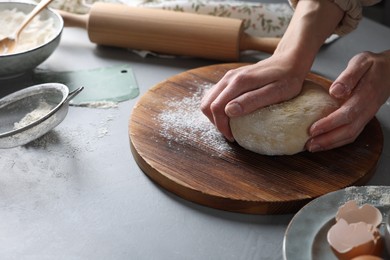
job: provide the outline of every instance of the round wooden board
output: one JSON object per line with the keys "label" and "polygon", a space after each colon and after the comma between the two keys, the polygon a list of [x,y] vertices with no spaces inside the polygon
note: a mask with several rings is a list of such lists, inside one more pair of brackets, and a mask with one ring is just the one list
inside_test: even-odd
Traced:
{"label": "round wooden board", "polygon": [[[245,64],[239,63],[208,66],[195,69],[174,76],[155,86],[142,96],[133,110],[129,123],[129,137],[133,156],[144,173],[161,186],[183,198],[213,208],[236,212],[255,214],[271,214],[294,213],[311,200],[327,193],[353,185],[364,185],[375,172],[377,162],[382,152],[383,138],[381,127],[376,118],[371,121],[354,143],[329,151],[314,153],[304,152],[291,156],[265,156],[248,151],[237,145],[226,142],[201,113],[198,106],[205,89],[214,84],[229,70]],[[307,78],[329,88],[330,81],[313,74]]]}

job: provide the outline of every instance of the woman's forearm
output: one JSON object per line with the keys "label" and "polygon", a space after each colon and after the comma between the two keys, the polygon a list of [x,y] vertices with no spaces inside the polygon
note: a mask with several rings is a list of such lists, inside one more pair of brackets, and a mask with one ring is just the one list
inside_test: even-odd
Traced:
{"label": "woman's forearm", "polygon": [[342,20],[344,13],[336,4],[328,0],[300,0],[296,7],[294,15],[287,30],[284,35],[275,52],[275,54],[282,54],[286,56],[299,71],[309,71],[316,55],[319,49],[326,39],[328,37],[332,34],[339,23]]}

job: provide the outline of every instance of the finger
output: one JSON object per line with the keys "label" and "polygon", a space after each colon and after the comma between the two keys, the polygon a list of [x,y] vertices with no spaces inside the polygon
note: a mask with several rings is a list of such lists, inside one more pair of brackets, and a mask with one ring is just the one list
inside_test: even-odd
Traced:
{"label": "finger", "polygon": [[[310,137],[314,137],[333,130],[344,125],[348,125],[353,123],[362,122],[361,124],[368,122],[368,119],[372,118],[378,110],[381,104],[380,102],[376,100],[374,91],[367,91],[367,80],[362,79],[358,84],[353,95],[341,105],[341,107],[326,117],[319,120],[312,125],[309,130]],[[371,101],[371,105],[367,106],[367,101]]]}
{"label": "finger", "polygon": [[312,136],[311,140],[307,144],[307,149],[312,152],[332,149],[352,142],[357,138],[366,125],[376,113],[376,108],[370,108],[364,109],[363,105],[359,107],[356,103],[357,97],[348,104],[343,106],[328,116],[314,123],[311,129]]}
{"label": "finger", "polygon": [[232,70],[228,71],[218,83],[206,93],[202,99],[201,104],[201,109],[204,114],[209,118],[209,120],[215,124],[215,116],[213,115],[214,111],[219,114],[224,110],[227,103],[231,100],[243,93],[249,89],[255,88],[259,85],[253,83],[249,74],[243,70],[250,66],[245,66],[237,69]]}
{"label": "finger", "polygon": [[207,91],[205,93],[203,97],[202,98],[200,106],[201,111],[205,114],[212,123],[214,123],[214,119],[213,114],[211,108],[212,103],[213,103],[224,89],[225,89],[228,84],[224,78],[220,80],[220,81]]}
{"label": "finger", "polygon": [[330,95],[334,96],[336,98],[343,99],[348,97],[356,86],[373,64],[371,56],[373,54],[369,52],[365,52],[357,55],[352,58],[348,64],[347,68],[340,74],[338,78],[334,81],[329,90]]}
{"label": "finger", "polygon": [[316,152],[328,150],[336,148],[354,142],[359,135],[363,131],[365,123],[361,127],[356,129],[351,133],[350,125],[346,125],[325,134],[312,138],[307,142],[306,147],[308,151],[312,152]]}
{"label": "finger", "polygon": [[250,73],[250,68],[244,69],[238,69],[227,72],[226,74],[204,98],[201,105],[201,109],[203,112],[217,128],[228,140],[233,141],[233,136],[230,129],[228,116],[225,111],[226,105],[232,100],[249,91],[249,92],[255,89],[261,88],[263,84],[261,79],[257,79],[257,73]]}
{"label": "finger", "polygon": [[[351,122],[346,124],[341,124],[341,126],[337,127],[343,120],[333,120],[338,123],[335,124],[335,128],[326,131],[322,134],[316,136],[310,139],[310,140],[307,144],[307,149],[312,152],[327,150],[342,146],[346,144],[354,142],[359,135],[361,133],[365,126],[372,117],[368,114],[363,114],[359,116],[361,117],[354,118],[351,116]],[[334,116],[337,117],[337,113],[334,113]],[[325,117],[324,121],[327,119]]]}
{"label": "finger", "polygon": [[230,90],[227,86],[216,98],[212,103],[211,102],[210,108],[212,119],[212,121],[219,131],[230,141],[234,141],[234,139],[230,129],[229,121],[229,117],[226,113],[226,105],[231,99],[233,95]]}
{"label": "finger", "polygon": [[315,137],[343,126],[351,124],[355,118],[359,115],[359,111],[356,107],[349,105],[344,104],[344,105],[329,115],[315,122],[311,127],[309,131],[311,137]]}
{"label": "finger", "polygon": [[272,104],[280,103],[280,102],[291,99],[299,93],[301,88],[301,84],[288,84],[287,81],[277,81],[269,84],[261,88],[254,89],[241,95],[229,102],[226,106],[225,112],[229,117],[241,116],[252,112],[260,108],[268,106]]}
{"label": "finger", "polygon": [[229,119],[230,118],[225,115],[222,116],[218,115],[214,115],[214,117],[215,125],[218,130],[225,138],[231,142],[234,142],[234,138],[230,128]]}
{"label": "finger", "polygon": [[[230,131],[229,124],[229,119],[225,112],[224,113],[225,105],[222,100],[221,102],[220,96],[221,94],[214,95],[213,93],[210,93],[210,95],[206,97],[201,105],[201,110],[217,128],[228,140],[233,141],[232,135]],[[213,97],[216,96],[215,98]]]}

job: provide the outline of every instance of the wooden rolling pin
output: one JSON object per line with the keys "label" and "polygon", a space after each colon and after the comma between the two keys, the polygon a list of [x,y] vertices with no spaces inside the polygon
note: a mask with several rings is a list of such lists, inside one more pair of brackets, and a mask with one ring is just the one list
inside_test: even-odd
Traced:
{"label": "wooden rolling pin", "polygon": [[89,14],[83,15],[77,15],[59,11],[63,18],[66,26],[75,26],[87,29],[88,35],[91,42],[102,45],[144,50],[165,54],[189,56],[227,61],[238,61],[242,50],[256,50],[269,53],[273,53],[279,41],[279,38],[261,38],[251,36],[243,32],[243,20],[227,18],[157,9],[134,7],[119,4],[101,3],[93,3]]}

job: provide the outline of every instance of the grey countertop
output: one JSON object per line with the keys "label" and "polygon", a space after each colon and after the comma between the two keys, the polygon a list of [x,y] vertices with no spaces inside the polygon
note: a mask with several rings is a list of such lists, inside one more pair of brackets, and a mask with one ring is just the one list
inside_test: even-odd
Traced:
{"label": "grey countertop", "polygon": [[[129,149],[128,124],[132,109],[139,97],[120,103],[118,108],[102,109],[71,107],[65,121],[35,144],[0,151],[0,259],[192,259],[282,259],[282,244],[285,231],[293,215],[248,215],[221,211],[201,206],[182,199],[160,188],[144,175],[135,162]],[[153,86],[171,76],[190,69],[218,63],[214,61],[184,58],[168,59],[152,57],[142,58],[127,50],[96,46],[88,41],[86,32],[80,29],[65,28],[59,49],[41,66],[55,70],[77,70],[124,64],[128,64],[132,67],[140,89],[140,96]],[[364,50],[379,51],[390,48],[390,29],[365,19],[357,31],[322,48],[313,67],[314,71],[333,79],[339,74],[353,55]],[[375,185],[390,185],[390,104],[386,103],[376,115],[382,124],[385,139],[384,150],[375,175],[368,184]],[[0,95],[4,95],[16,89],[30,84],[28,76],[16,80],[0,81]],[[251,53],[243,55],[243,61],[255,61],[265,55]]]}

